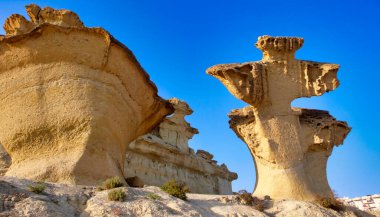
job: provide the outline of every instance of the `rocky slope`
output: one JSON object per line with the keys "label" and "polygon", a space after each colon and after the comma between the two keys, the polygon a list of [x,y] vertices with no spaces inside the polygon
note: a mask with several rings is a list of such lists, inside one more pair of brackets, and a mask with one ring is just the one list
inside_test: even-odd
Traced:
{"label": "rocky slope", "polygon": [[[276,201],[266,200],[265,210],[261,212],[249,206],[240,204],[234,199],[236,196],[207,195],[197,194],[188,194],[188,201],[183,201],[167,194],[156,187],[133,188],[129,187],[120,188],[127,194],[123,202],[117,202],[109,201],[107,195],[108,191],[97,191],[96,187],[92,186],[74,186],[62,184],[44,183],[46,187],[42,194],[37,194],[30,191],[29,186],[37,184],[32,181],[28,180],[9,177],[0,177],[0,216],[20,216],[39,217],[43,216],[66,217],[72,216],[85,217],[92,216],[96,217],[105,216],[232,216],[256,216],[260,217],[287,216],[315,216],[319,217],[368,216],[376,216],[361,211],[350,208],[343,212],[339,213],[332,210],[323,208],[315,204],[309,202],[293,201],[286,200]],[[159,198],[153,199],[148,194],[157,194]]]}

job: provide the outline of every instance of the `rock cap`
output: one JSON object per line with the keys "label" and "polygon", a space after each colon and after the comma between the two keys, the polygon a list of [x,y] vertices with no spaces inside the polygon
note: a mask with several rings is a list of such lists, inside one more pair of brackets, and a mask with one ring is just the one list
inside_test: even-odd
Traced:
{"label": "rock cap", "polygon": [[304,41],[303,38],[295,37],[284,37],[280,36],[276,37],[266,35],[258,37],[258,42],[254,45],[264,53],[264,55],[263,59],[266,60],[285,60],[289,58],[289,57],[294,59],[294,54],[298,49],[302,47]]}
{"label": "rock cap", "polygon": [[176,113],[181,113],[185,115],[190,115],[194,112],[193,111],[185,101],[179,100],[179,99],[174,97],[168,100],[170,102],[174,109]]}

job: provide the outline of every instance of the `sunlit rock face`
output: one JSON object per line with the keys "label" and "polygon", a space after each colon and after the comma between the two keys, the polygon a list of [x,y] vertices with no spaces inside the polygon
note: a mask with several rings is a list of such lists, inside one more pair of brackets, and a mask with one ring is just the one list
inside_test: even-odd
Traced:
{"label": "sunlit rock face", "polygon": [[232,194],[231,182],[237,178],[237,174],[229,171],[225,164],[219,165],[213,158],[214,156],[208,152],[203,150],[199,150],[195,153],[189,146],[188,141],[196,134],[198,134],[198,130],[194,128],[185,120],[185,116],[192,114],[192,111],[187,103],[172,97],[169,101],[175,109],[173,115],[167,117],[150,133],[140,137],[130,144],[127,149],[124,173],[126,178],[133,177],[138,177],[147,185],[161,186],[166,182],[173,179],[183,182],[187,185],[192,193],[211,194]]}
{"label": "sunlit rock face", "polygon": [[319,96],[338,87],[337,73],[339,66],[335,64],[313,62],[295,59],[294,54],[303,44],[303,38],[261,36],[255,46],[263,52],[263,57],[261,61],[238,64],[224,64],[214,66],[208,69],[207,73],[219,79],[235,97],[251,105],[241,109],[234,110],[229,114],[230,120],[230,126],[235,132],[248,146],[255,161],[256,169],[256,183],[254,194],[258,196],[268,195],[276,199],[283,199],[314,200],[320,197],[332,197],[332,192],[328,184],[326,173],[326,163],[334,147],[342,144],[350,129],[346,122],[337,121],[326,111],[307,109],[293,108],[289,105],[296,98],[304,97]]}
{"label": "sunlit rock face", "polygon": [[139,136],[151,131],[164,117],[172,112],[172,106],[157,95],[157,90],[130,50],[111,36],[108,32],[101,28],[86,28],[76,14],[70,11],[47,8],[42,9],[35,5],[28,5],[27,10],[30,21],[20,15],[11,15],[3,25],[7,35],[0,37],[0,141],[12,158],[12,165],[5,175],[55,182],[92,185],[112,176],[123,176],[123,170],[126,148],[128,144]]}

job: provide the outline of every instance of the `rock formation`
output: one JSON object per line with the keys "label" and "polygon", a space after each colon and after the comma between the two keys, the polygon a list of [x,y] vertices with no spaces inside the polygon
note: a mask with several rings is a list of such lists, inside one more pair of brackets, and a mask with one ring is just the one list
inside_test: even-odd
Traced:
{"label": "rock formation", "polygon": [[230,119],[230,126],[241,139],[247,143],[255,162],[256,170],[256,183],[254,195],[261,196],[267,195],[276,199],[285,199],[314,200],[319,197],[328,197],[332,195],[326,176],[326,163],[334,147],[342,144],[350,129],[346,122],[336,121],[328,112],[318,110],[291,108],[290,103],[297,98],[304,97],[319,96],[338,87],[337,73],[339,66],[335,64],[321,63],[295,59],[294,53],[303,45],[303,38],[261,36],[255,46],[263,52],[263,57],[261,61],[238,64],[226,64],[214,66],[208,69],[207,73],[219,79],[235,97],[251,105],[242,109],[234,110],[229,114]]}
{"label": "rock formation", "polygon": [[48,8],[42,9],[35,5],[26,6],[30,21],[18,14],[9,17],[3,25],[7,35],[0,38],[0,141],[12,158],[12,164],[6,175],[54,182],[84,184],[96,184],[101,180],[114,176],[122,176],[127,145],[139,136],[151,131],[164,117],[172,112],[171,105],[157,95],[157,89],[130,50],[101,28],[86,28],[77,15],[71,11]]}
{"label": "rock formation", "polygon": [[3,145],[0,144],[0,174],[1,176],[5,174],[9,168],[11,164],[11,159],[9,155],[3,146]]}
{"label": "rock formation", "polygon": [[186,103],[175,98],[169,100],[175,109],[174,114],[164,119],[157,128],[150,133],[140,137],[129,145],[127,151],[124,171],[126,178],[137,176],[147,185],[161,186],[167,181],[174,179],[185,182],[189,187],[190,191],[194,193],[211,194],[232,194],[231,182],[237,178],[237,174],[230,172],[224,164],[218,166],[216,161],[213,160],[213,155],[203,150],[198,150],[196,154],[189,146],[188,141],[199,131],[189,125],[185,119],[185,115],[191,115],[192,111]]}

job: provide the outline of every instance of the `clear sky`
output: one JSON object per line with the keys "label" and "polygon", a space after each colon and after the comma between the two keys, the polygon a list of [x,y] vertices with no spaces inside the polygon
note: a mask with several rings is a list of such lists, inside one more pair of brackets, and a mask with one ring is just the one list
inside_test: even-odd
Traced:
{"label": "clear sky", "polygon": [[[232,1],[215,0],[167,1],[128,0],[120,1],[113,0],[69,1],[37,0],[33,1],[19,0],[1,0],[0,5],[0,23],[13,13],[25,14],[24,5],[34,2],[40,5],[72,10],[78,14],[87,27],[102,26],[131,49],[158,87],[160,95],[165,98],[176,97],[188,102],[195,112],[186,119],[201,132],[189,144],[195,149],[205,149],[214,154],[219,163],[226,163],[231,170],[238,173],[239,179],[233,182],[233,190],[245,189],[252,191],[255,180],[254,165],[247,147],[229,128],[227,115],[232,109],[244,107],[246,104],[233,97],[218,80],[204,73],[207,68],[216,64],[255,61],[261,59],[261,52],[254,47],[257,37],[263,35],[286,36],[299,36],[305,39],[304,46],[296,54],[297,58],[325,62],[337,63],[342,65],[337,75],[342,85],[337,89],[320,97],[295,100],[292,105],[302,107],[327,110],[339,120],[347,121],[353,129],[342,146],[335,149],[328,163],[328,176],[331,187],[341,196],[357,196],[380,193],[379,99],[380,77],[379,69],[380,55],[380,1],[357,1],[353,0],[337,1],[326,0],[322,1],[301,0],[293,1],[236,0]],[[1,29],[0,34],[5,34]]]}

